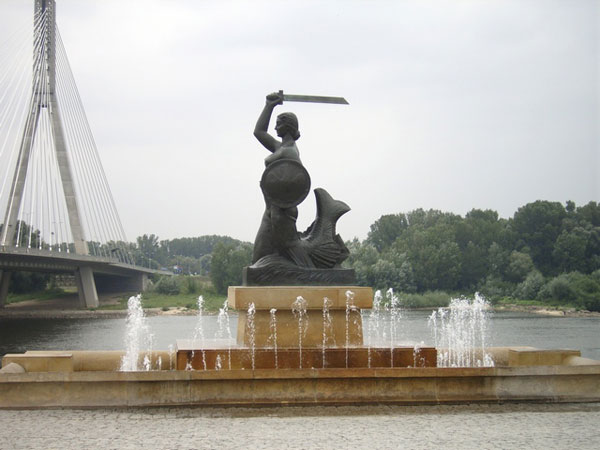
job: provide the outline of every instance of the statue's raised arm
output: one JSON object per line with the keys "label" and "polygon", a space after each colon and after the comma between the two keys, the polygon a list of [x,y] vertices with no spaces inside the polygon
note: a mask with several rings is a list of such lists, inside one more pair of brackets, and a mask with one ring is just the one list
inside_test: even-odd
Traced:
{"label": "statue's raised arm", "polygon": [[281,146],[281,142],[280,142],[268,133],[268,128],[273,109],[278,105],[283,104],[283,97],[278,93],[272,93],[267,96],[265,105],[257,121],[254,132],[254,135],[261,144],[270,151],[274,152]]}
{"label": "statue's raised arm", "polygon": [[275,128],[277,134],[282,140],[280,141],[269,134],[267,130],[274,107],[283,103],[284,96],[281,92],[269,94],[266,98],[266,104],[257,121],[254,132],[255,136],[263,146],[273,153],[264,159],[266,167],[273,162],[280,159],[292,159],[300,162],[299,152],[296,145],[296,141],[300,136],[298,129],[298,120],[295,114],[290,112],[285,112],[278,115]]}

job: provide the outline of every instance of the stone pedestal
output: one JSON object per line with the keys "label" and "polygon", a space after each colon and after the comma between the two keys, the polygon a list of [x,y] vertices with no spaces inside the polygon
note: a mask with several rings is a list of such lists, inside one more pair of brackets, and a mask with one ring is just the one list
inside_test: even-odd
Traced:
{"label": "stone pedestal", "polygon": [[[298,348],[300,341],[299,336],[300,328],[298,317],[293,311],[294,303],[300,295],[306,302],[306,315],[302,320],[302,346],[308,348],[322,347],[325,333],[326,347],[363,346],[362,320],[359,309],[372,307],[373,292],[371,288],[352,286],[278,286],[259,287],[235,286],[228,289],[228,303],[230,307],[239,311],[237,338],[238,345],[247,346],[251,345],[248,321],[248,307],[252,302],[255,308],[254,323],[254,344],[256,348],[274,347],[273,334],[271,327],[271,309],[276,309],[277,348]],[[329,321],[324,319],[324,298],[328,298]],[[347,292],[351,293],[348,297]]]}

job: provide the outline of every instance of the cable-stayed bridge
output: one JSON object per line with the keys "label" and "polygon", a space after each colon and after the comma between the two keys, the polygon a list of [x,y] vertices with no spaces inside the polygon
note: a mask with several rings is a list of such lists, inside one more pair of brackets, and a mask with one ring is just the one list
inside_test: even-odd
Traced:
{"label": "cable-stayed bridge", "polygon": [[4,306],[12,272],[20,270],[75,274],[81,307],[98,307],[98,290],[144,290],[148,274],[156,271],[136,266],[130,255],[126,238],[95,144],[56,23],[56,0],[34,0],[33,31],[30,21],[0,45],[0,208],[3,220],[0,226],[0,307]]}

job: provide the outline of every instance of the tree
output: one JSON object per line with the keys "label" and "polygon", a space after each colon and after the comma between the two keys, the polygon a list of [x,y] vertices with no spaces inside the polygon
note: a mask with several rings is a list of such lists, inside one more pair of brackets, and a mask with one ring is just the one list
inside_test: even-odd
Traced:
{"label": "tree", "polygon": [[149,259],[154,259],[159,250],[158,236],[151,234],[150,235],[144,234],[144,235],[137,237],[137,246],[142,255]]}
{"label": "tree", "polygon": [[237,244],[220,242],[216,244],[212,252],[211,267],[211,279],[214,287],[219,294],[226,294],[228,286],[240,285],[242,282],[242,271],[244,267],[251,264],[253,246],[247,243]]}
{"label": "tree", "polygon": [[374,266],[380,258],[380,255],[376,248],[368,240],[368,239],[361,243],[356,237],[353,241],[346,242],[346,245],[350,253],[348,259],[343,264],[344,267],[353,268],[355,272],[357,283],[362,286],[373,286],[374,274],[373,270]]}
{"label": "tree", "polygon": [[578,207],[576,210],[576,216],[579,223],[588,223],[595,227],[600,227],[600,204],[592,201],[582,207]]}
{"label": "tree", "polygon": [[51,277],[50,274],[35,272],[30,272],[16,271],[12,273],[9,285],[9,292],[17,294],[36,292],[41,291],[45,289],[47,284]]}
{"label": "tree", "polygon": [[455,290],[458,286],[461,270],[461,256],[459,246],[454,240],[454,228],[443,220],[433,226],[427,228],[421,225],[411,227],[405,235],[397,239],[392,248],[399,254],[406,253],[414,274],[414,279],[417,291],[442,289],[447,290]]}
{"label": "tree", "polygon": [[518,285],[513,294],[514,297],[521,299],[532,300],[536,298],[541,288],[544,286],[545,282],[543,275],[537,270],[532,270],[527,276],[523,282]]}
{"label": "tree", "polygon": [[461,269],[460,284],[461,288],[465,288],[473,291],[485,278],[489,271],[489,261],[487,249],[478,246],[471,241],[469,241],[466,247],[462,252],[461,263]]}
{"label": "tree", "polygon": [[558,237],[554,245],[553,253],[552,253],[555,263],[559,270],[563,272],[580,271],[585,273],[591,270],[590,264],[591,262],[586,256],[586,250],[591,237],[591,233],[581,227],[576,227],[570,231],[564,230]]}
{"label": "tree", "polygon": [[552,254],[555,242],[562,230],[562,221],[567,215],[564,207],[559,202],[538,201],[528,204],[518,209],[513,218],[513,225],[516,232],[518,233],[520,242],[517,249],[519,250],[526,246],[531,250],[529,252],[537,268],[543,273],[556,273],[553,263],[553,258]]}
{"label": "tree", "polygon": [[523,252],[513,251],[509,257],[508,265],[505,272],[505,278],[509,281],[516,283],[522,282],[529,273],[534,269],[534,265],[532,259],[528,254]]}
{"label": "tree", "polygon": [[383,215],[374,223],[370,227],[370,231],[367,238],[368,242],[370,243],[380,252],[390,247],[391,245],[401,234],[408,226],[406,218],[404,214],[393,214],[391,215]]}

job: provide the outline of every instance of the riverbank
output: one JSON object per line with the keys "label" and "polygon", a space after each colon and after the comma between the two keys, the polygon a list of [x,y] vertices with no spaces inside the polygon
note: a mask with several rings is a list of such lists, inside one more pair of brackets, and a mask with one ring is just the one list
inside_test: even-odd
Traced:
{"label": "riverbank", "polygon": [[[60,298],[39,300],[28,300],[9,304],[4,308],[0,310],[0,319],[22,319],[26,318],[47,319],[79,319],[83,318],[96,319],[123,318],[127,316],[126,304],[122,300],[123,296],[105,296],[100,299],[100,309],[85,310],[79,309],[77,296],[69,295]],[[600,312],[596,312],[567,308],[503,303],[493,307],[493,311],[506,312],[521,312],[560,317],[600,317]],[[156,307],[144,308],[145,314],[149,316],[192,316],[197,314],[197,309],[184,306],[164,306],[160,308]],[[431,307],[429,308],[413,308],[416,310],[431,311],[438,308]],[[216,313],[217,309],[211,308],[204,312],[209,315]]]}
{"label": "riverbank", "polygon": [[573,308],[554,307],[535,305],[504,304],[503,304],[494,306],[494,311],[513,312],[525,312],[550,316],[565,317],[600,317],[600,312],[584,310],[577,310]]}

